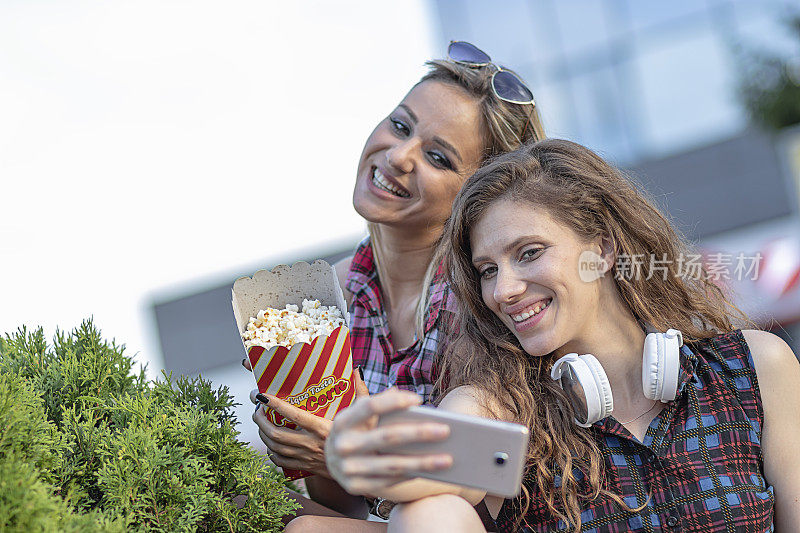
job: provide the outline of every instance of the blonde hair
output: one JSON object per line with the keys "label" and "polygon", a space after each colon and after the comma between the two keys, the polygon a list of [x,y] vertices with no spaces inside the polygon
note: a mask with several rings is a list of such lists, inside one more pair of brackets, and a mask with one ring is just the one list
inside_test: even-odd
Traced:
{"label": "blonde hair", "polygon": [[[524,142],[540,140],[545,137],[543,128],[537,107],[532,104],[521,105],[503,101],[495,95],[491,85],[491,77],[494,71],[487,67],[473,68],[446,60],[433,60],[426,63],[430,71],[414,86],[430,81],[434,81],[459,87],[476,100],[480,110],[481,122],[481,134],[484,140],[484,148],[480,164],[500,154],[516,149]],[[436,246],[422,283],[421,292],[415,311],[415,329],[418,339],[424,335],[424,320],[428,302],[428,290],[443,259],[440,250],[440,246]],[[378,224],[368,222],[367,226],[372,245],[373,259],[380,279],[383,269],[380,247],[380,230]]]}
{"label": "blonde hair", "polygon": [[[581,503],[605,495],[632,512],[620,497],[605,489],[603,456],[591,432],[576,426],[572,406],[557,383],[548,376],[555,356],[530,357],[514,335],[482,301],[479,276],[472,263],[470,231],[491,206],[499,200],[511,200],[538,206],[587,241],[601,236],[611,240],[617,258],[645,254],[669,260],[667,276],[616,276],[617,265],[612,266],[615,286],[632,315],[662,331],[672,327],[681,330],[687,343],[733,330],[732,317],[746,323],[747,319],[727,298],[717,286],[710,282],[704,269],[697,279],[679,276],[677,259],[690,250],[686,243],[643,192],[634,183],[587,148],[568,141],[551,139],[525,145],[517,151],[498,157],[469,178],[457,196],[442,239],[449,281],[459,304],[456,336],[440,359],[441,371],[436,390],[444,394],[461,385],[471,385],[495,400],[500,408],[531,430],[528,458],[535,485],[552,515],[561,519],[576,531],[580,529]],[[525,488],[519,520],[523,520],[530,503],[530,495]],[[582,472],[585,482],[573,474],[574,469]],[[561,484],[556,488],[555,477],[560,476]]]}

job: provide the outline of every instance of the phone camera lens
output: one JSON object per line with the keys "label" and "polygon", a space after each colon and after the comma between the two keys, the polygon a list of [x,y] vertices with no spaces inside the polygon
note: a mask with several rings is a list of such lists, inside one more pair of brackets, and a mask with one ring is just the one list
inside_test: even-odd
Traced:
{"label": "phone camera lens", "polygon": [[496,464],[501,466],[505,464],[508,459],[508,454],[507,454],[503,452],[496,452],[494,455],[494,459]]}

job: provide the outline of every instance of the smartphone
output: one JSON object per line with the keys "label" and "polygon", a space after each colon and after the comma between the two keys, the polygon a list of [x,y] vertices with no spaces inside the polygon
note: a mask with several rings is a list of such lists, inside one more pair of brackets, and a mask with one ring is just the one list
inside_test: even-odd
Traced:
{"label": "smartphone", "polygon": [[379,416],[378,426],[386,426],[392,424],[434,422],[450,426],[450,435],[443,441],[394,445],[380,450],[384,454],[417,455],[446,453],[453,457],[453,464],[449,469],[432,472],[414,472],[416,476],[485,490],[490,494],[508,498],[516,496],[519,492],[525,466],[529,436],[529,429],[522,425],[442,410],[430,407],[413,407]]}

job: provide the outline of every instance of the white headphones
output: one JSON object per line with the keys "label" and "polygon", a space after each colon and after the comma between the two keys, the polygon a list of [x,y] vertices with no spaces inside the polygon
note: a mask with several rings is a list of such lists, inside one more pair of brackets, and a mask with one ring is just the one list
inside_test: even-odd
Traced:
{"label": "white headphones", "polygon": [[[613,396],[607,376],[600,363],[592,354],[579,355],[571,352],[557,360],[551,370],[551,378],[559,382],[560,386],[567,394],[576,412],[575,422],[582,427],[589,427],[594,423],[611,415],[613,411]],[[642,385],[644,394],[647,398],[665,403],[676,399],[680,369],[679,349],[683,344],[682,332],[670,328],[666,333],[654,332],[648,333],[644,342],[642,369]],[[648,331],[653,330],[648,326]]]}

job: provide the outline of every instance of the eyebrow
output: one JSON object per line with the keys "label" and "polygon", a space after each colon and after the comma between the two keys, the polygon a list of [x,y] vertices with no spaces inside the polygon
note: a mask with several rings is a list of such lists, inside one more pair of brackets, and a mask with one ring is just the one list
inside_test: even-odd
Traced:
{"label": "eyebrow", "polygon": [[[519,237],[504,247],[503,252],[505,253],[509,253],[520,246],[522,243],[532,241],[537,241],[543,244],[545,239],[537,235],[528,235]],[[482,256],[471,259],[473,264],[480,263],[491,259],[485,256]]]}
{"label": "eyebrow", "polygon": [[[433,137],[433,141],[441,146],[453,154],[457,158],[460,163],[464,163],[459,153],[455,148],[455,147],[443,139],[437,136]],[[400,103],[398,107],[402,108],[409,116],[414,124],[417,124],[418,119],[415,113],[405,104]]]}
{"label": "eyebrow", "polygon": [[406,105],[402,103],[397,106],[405,110],[410,117],[412,121],[416,124],[418,121],[418,119],[415,113]]}

